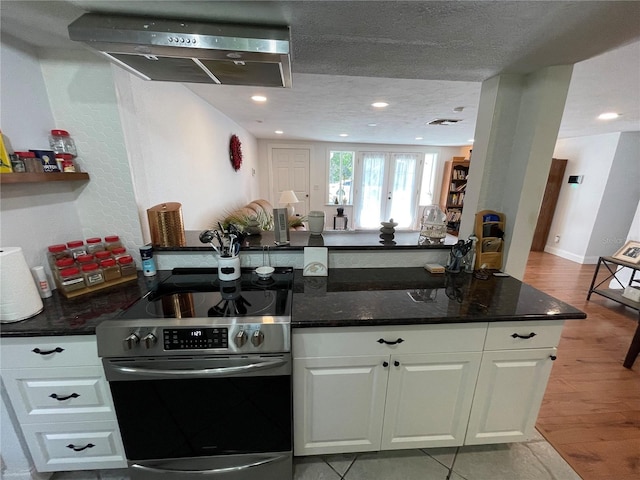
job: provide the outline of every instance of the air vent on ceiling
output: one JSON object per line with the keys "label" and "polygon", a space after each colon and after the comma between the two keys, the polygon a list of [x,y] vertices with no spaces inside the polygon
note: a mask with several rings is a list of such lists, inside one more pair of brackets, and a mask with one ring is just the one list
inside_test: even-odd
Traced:
{"label": "air vent on ceiling", "polygon": [[461,121],[462,120],[456,119],[437,119],[429,122],[428,121],[428,125],[453,125]]}

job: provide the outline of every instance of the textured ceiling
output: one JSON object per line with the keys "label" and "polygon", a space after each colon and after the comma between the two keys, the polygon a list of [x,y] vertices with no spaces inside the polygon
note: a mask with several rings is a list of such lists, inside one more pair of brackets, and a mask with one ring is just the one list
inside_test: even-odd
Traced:
{"label": "textured ceiling", "polygon": [[[481,81],[501,73],[528,73],[549,65],[576,64],[560,134],[565,137],[640,129],[640,2],[584,1],[303,1],[286,2],[202,1],[46,1],[1,1],[1,31],[42,48],[82,48],[67,38],[66,26],[87,10],[185,19],[290,25],[292,34],[293,89],[256,89],[245,87],[189,85],[192,90],[259,138],[289,138],[316,140],[406,144],[461,145],[473,137]],[[621,119],[604,124],[593,117],[606,109],[622,112]],[[461,120],[457,125],[434,127],[425,124],[435,118],[453,118]],[[247,98],[254,93],[263,93],[270,98],[266,104],[256,105]],[[374,111],[369,104],[382,99],[391,105],[383,111]],[[285,131],[281,137],[272,133],[277,129]],[[454,107],[464,107],[463,112],[453,112]]]}

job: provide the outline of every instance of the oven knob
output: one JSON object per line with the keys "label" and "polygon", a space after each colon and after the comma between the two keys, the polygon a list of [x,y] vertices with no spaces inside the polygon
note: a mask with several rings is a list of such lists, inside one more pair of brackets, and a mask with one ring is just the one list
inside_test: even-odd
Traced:
{"label": "oven knob", "polygon": [[247,336],[243,329],[236,334],[234,341],[235,343],[238,347],[241,347],[245,345],[247,341]]}
{"label": "oven knob", "polygon": [[260,330],[256,330],[252,335],[251,342],[255,347],[257,347],[261,345],[264,341],[264,335]]}
{"label": "oven knob", "polygon": [[139,338],[136,334],[133,333],[124,339],[123,344],[125,350],[130,350],[132,349],[139,344],[140,339]]}
{"label": "oven knob", "polygon": [[153,347],[157,342],[157,338],[154,334],[150,333],[143,338],[143,340],[145,348],[149,349]]}

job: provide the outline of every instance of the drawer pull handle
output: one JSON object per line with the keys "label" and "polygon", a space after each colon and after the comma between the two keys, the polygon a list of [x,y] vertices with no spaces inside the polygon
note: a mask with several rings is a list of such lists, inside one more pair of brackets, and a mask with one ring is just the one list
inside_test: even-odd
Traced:
{"label": "drawer pull handle", "polygon": [[60,353],[64,351],[64,349],[60,347],[56,347],[55,349],[47,351],[43,351],[36,347],[31,351],[37,354],[44,355],[49,355],[55,353]]}
{"label": "drawer pull handle", "polygon": [[89,443],[83,447],[76,447],[75,445],[71,444],[67,445],[66,447],[78,452],[82,451],[88,448],[92,448],[96,446],[95,445],[91,443]]}
{"label": "drawer pull handle", "polygon": [[76,393],[71,393],[73,394],[63,397],[59,397],[57,394],[53,393],[48,397],[55,399],[59,401],[63,401],[67,400],[71,398],[78,398],[80,395]]}
{"label": "drawer pull handle", "polygon": [[400,344],[401,343],[405,341],[401,338],[399,338],[395,341],[387,341],[382,338],[380,338],[377,342],[381,344],[392,345]]}
{"label": "drawer pull handle", "polygon": [[524,339],[528,339],[532,338],[537,335],[536,334],[535,332],[531,332],[530,334],[526,335],[520,335],[516,333],[514,333],[511,335],[514,339],[517,338]]}
{"label": "drawer pull handle", "polygon": [[553,355],[552,356],[551,354],[549,358],[553,361],[555,361],[557,358],[557,356]]}

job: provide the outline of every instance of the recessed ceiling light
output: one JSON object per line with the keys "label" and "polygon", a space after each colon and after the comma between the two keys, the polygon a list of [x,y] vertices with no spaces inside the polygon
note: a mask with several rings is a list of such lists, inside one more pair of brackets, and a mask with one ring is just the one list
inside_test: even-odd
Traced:
{"label": "recessed ceiling light", "polygon": [[252,100],[256,102],[265,102],[267,101],[267,97],[260,95],[255,95],[251,97]]}
{"label": "recessed ceiling light", "polygon": [[603,113],[598,116],[598,119],[605,120],[609,120],[617,118],[620,116],[618,113],[612,112],[605,112],[607,113]]}
{"label": "recessed ceiling light", "polygon": [[415,137],[415,140],[423,140],[423,137],[417,136],[419,137]]}
{"label": "recessed ceiling light", "polygon": [[375,123],[370,123],[368,124],[367,125],[367,126],[372,127],[374,127],[378,125]]}
{"label": "recessed ceiling light", "polygon": [[385,102],[375,102],[370,105],[376,108],[383,108],[388,106],[389,104]]}
{"label": "recessed ceiling light", "polygon": [[340,137],[348,137],[348,134],[344,133],[339,134]]}
{"label": "recessed ceiling light", "polygon": [[281,130],[276,130],[275,133],[279,135],[283,135],[281,134],[285,133]]}

